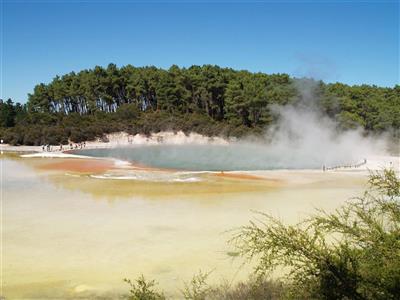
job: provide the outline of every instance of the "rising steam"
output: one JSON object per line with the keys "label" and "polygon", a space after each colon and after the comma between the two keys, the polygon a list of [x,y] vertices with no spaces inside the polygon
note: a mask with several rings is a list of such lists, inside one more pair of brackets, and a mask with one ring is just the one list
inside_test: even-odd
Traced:
{"label": "rising steam", "polygon": [[285,165],[289,168],[314,168],[324,166],[333,166],[347,164],[353,164],[361,161],[370,155],[383,154],[386,145],[385,138],[381,137],[366,137],[362,129],[360,128],[345,131],[339,130],[338,124],[320,111],[318,103],[319,99],[314,96],[315,82],[311,81],[297,81],[297,88],[300,95],[299,100],[289,105],[272,107],[271,109],[278,117],[278,123],[268,130],[266,134],[266,139],[270,141],[264,146],[266,155],[270,157],[274,157],[278,160],[280,165]]}
{"label": "rising steam", "polygon": [[124,160],[138,162],[145,165],[157,167],[201,171],[244,170],[287,169],[320,169],[324,166],[329,167],[359,163],[369,156],[384,153],[384,138],[366,137],[361,129],[357,129],[345,131],[338,130],[338,124],[319,110],[319,99],[314,96],[315,81],[299,80],[297,86],[300,96],[296,101],[284,106],[273,106],[269,108],[277,118],[277,123],[266,131],[263,139],[246,138],[229,144],[204,143],[207,139],[201,136],[192,135],[188,137],[177,135],[164,139],[163,145],[157,145],[138,147],[127,147],[108,149],[86,150],[83,154],[97,156],[108,156]]}

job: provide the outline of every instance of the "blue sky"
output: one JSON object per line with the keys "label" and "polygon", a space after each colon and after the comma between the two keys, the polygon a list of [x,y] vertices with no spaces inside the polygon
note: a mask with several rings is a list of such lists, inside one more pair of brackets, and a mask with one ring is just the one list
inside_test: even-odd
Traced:
{"label": "blue sky", "polygon": [[51,81],[54,76],[112,62],[120,66],[127,64],[138,66],[151,65],[167,68],[173,64],[184,66],[210,64],[269,73],[288,73],[295,76],[312,76],[327,82],[342,82],[350,84],[375,84],[381,86],[393,86],[399,82],[399,1],[311,1],[305,2],[295,1],[221,2],[217,3],[200,1],[194,2],[176,1],[172,2],[100,1],[2,1],[2,98],[25,102],[36,84]]}

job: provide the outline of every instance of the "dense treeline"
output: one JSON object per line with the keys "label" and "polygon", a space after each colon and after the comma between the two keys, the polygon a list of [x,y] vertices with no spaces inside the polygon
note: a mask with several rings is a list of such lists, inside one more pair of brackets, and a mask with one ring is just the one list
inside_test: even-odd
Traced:
{"label": "dense treeline", "polygon": [[274,116],[270,109],[272,104],[284,105],[305,97],[304,88],[312,93],[305,96],[319,100],[311,102],[329,116],[337,121],[343,129],[361,126],[367,131],[377,132],[400,128],[400,86],[389,88],[365,85],[359,86],[350,86],[338,83],[328,84],[310,79],[294,79],[285,74],[274,74],[254,73],[209,65],[180,68],[174,65],[167,70],[151,67],[136,68],[130,65],[119,68],[114,64],[109,64],[107,68],[97,66],[93,69],[57,76],[48,84],[40,84],[35,87],[26,105],[13,104],[11,100],[0,103],[0,117],[1,133],[6,142],[20,144],[65,143],[70,139],[76,141],[98,137],[105,133],[122,130],[134,133],[147,133],[168,129],[190,131],[211,135],[219,134],[238,136],[245,134],[261,132],[263,128],[274,122]]}

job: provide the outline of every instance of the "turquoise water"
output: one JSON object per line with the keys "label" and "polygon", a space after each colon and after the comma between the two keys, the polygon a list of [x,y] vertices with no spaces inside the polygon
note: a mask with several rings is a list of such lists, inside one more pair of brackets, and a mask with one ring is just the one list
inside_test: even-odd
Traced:
{"label": "turquoise water", "polygon": [[289,156],[278,153],[269,151],[267,146],[257,145],[244,145],[238,144],[236,145],[163,145],[127,147],[104,149],[81,150],[73,152],[82,155],[97,157],[110,157],[143,165],[159,168],[165,168],[195,171],[222,171],[257,170],[284,169],[320,169],[324,162],[318,160],[311,157],[308,160],[300,159],[295,155]]}

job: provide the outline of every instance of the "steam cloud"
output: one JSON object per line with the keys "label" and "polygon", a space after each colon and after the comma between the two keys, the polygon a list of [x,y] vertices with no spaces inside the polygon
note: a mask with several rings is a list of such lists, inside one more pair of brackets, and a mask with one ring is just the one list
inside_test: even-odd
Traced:
{"label": "steam cloud", "polygon": [[266,138],[269,139],[269,144],[265,145],[266,155],[276,158],[281,166],[286,166],[289,168],[314,168],[324,166],[333,166],[347,164],[353,164],[361,161],[367,156],[385,153],[386,142],[384,137],[365,137],[361,128],[345,131],[338,130],[338,124],[320,111],[317,107],[318,98],[314,97],[313,92],[315,88],[314,84],[310,81],[298,81],[297,88],[301,95],[300,100],[290,105],[275,107],[271,108],[278,116],[278,123],[267,131]]}
{"label": "steam cloud", "polygon": [[180,145],[166,144],[154,146],[135,147],[134,150],[130,147],[98,150],[85,150],[85,155],[102,156],[108,156],[125,160],[138,162],[146,165],[158,167],[202,171],[243,170],[287,169],[320,169],[324,166],[329,167],[347,164],[354,164],[362,162],[369,155],[383,154],[386,144],[384,138],[370,137],[364,136],[361,129],[345,131],[338,130],[338,124],[323,113],[318,108],[318,98],[314,97],[314,81],[299,80],[297,87],[300,93],[300,100],[288,105],[270,107],[271,111],[277,116],[278,120],[274,126],[266,131],[264,139],[243,139],[228,145],[198,145],[188,144]]}

